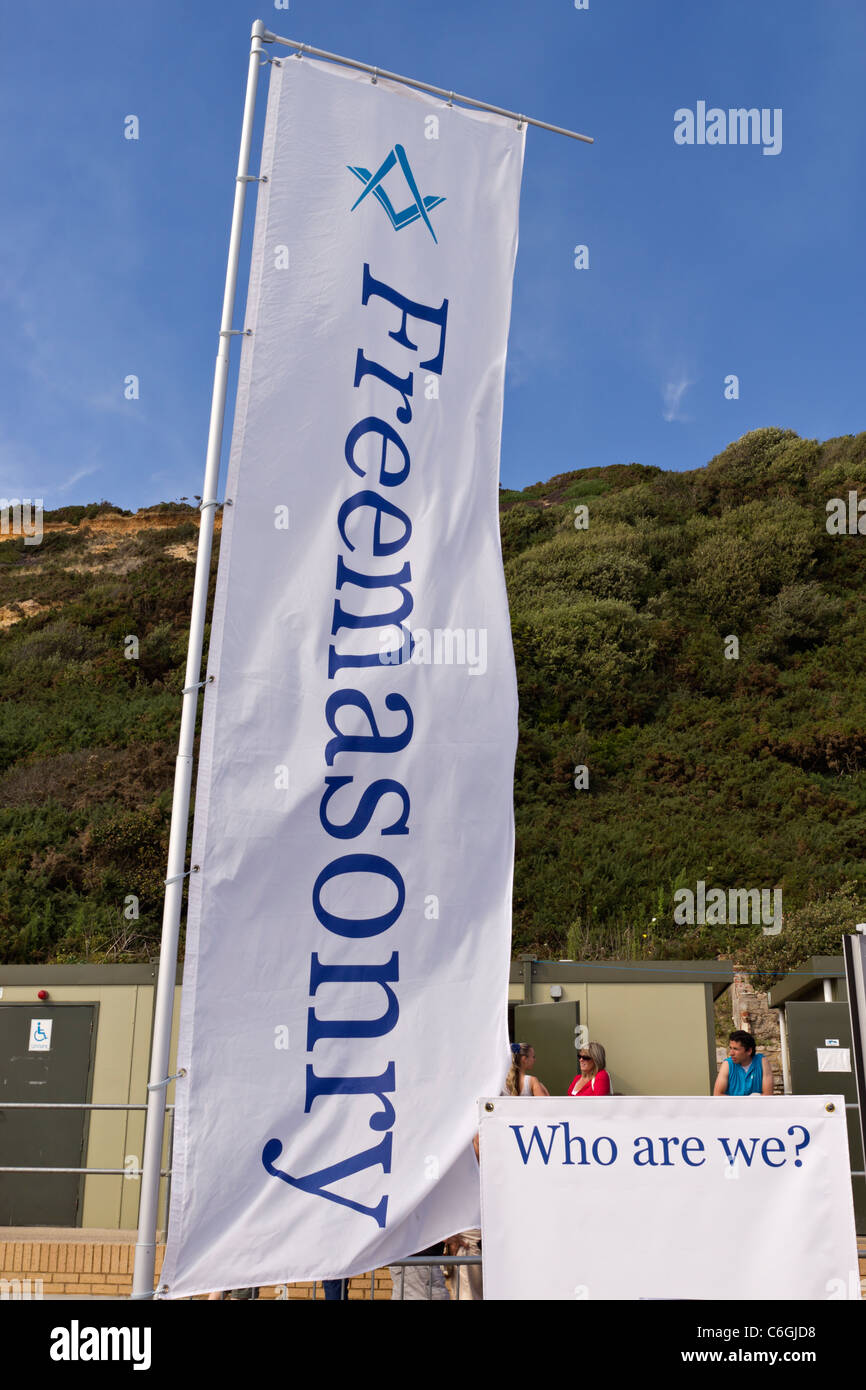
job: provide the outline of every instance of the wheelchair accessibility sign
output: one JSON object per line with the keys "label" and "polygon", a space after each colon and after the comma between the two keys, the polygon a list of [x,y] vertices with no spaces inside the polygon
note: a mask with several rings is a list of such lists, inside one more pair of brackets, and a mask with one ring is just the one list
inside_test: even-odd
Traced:
{"label": "wheelchair accessibility sign", "polygon": [[30,1028],[29,1051],[51,1051],[51,1036],[53,1020],[39,1019],[31,1019]]}

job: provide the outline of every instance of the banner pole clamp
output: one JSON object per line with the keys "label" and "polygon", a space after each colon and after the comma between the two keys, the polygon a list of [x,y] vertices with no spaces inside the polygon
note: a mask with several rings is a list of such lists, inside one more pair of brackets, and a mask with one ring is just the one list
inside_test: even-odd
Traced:
{"label": "banner pole clamp", "polygon": [[236,182],[268,182],[268,176],[255,176],[247,174],[236,176]]}
{"label": "banner pole clamp", "polygon": [[201,689],[205,685],[214,682],[214,675],[209,675],[209,676],[195,684],[183,688],[180,694],[184,695],[193,691]]}
{"label": "banner pole clamp", "polygon": [[181,881],[192,873],[196,873],[200,871],[200,865],[195,865],[189,870],[172,876],[165,879],[164,882],[165,886]]}
{"label": "banner pole clamp", "polygon": [[172,1081],[186,1076],[187,1072],[185,1068],[181,1068],[178,1072],[158,1082],[152,1083],[148,1083],[147,1090],[152,1091],[158,1090],[168,1086]]}

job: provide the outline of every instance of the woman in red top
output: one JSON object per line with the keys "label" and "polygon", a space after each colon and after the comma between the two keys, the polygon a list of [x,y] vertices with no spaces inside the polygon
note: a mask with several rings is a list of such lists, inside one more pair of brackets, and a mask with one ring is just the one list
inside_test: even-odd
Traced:
{"label": "woman in red top", "polygon": [[580,1072],[574,1079],[568,1091],[569,1096],[596,1095],[610,1095],[612,1091],[609,1074],[606,1069],[606,1056],[604,1047],[600,1043],[590,1042],[578,1052]]}

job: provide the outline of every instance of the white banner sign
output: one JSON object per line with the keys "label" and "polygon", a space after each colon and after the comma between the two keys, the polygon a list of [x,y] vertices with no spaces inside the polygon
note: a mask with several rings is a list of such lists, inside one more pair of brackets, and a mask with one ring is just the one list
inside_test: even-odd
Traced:
{"label": "white banner sign", "polygon": [[860,1294],[844,1099],[836,1095],[730,1098],[496,1099],[480,1106],[484,1298],[566,1300],[842,1299]]}
{"label": "white banner sign", "polygon": [[498,529],[498,451],[524,134],[512,123],[341,68],[290,57],[272,70],[262,161],[244,346],[210,652],[197,798],[179,1062],[189,1073],[179,1085],[169,1245],[163,1277],[170,1298],[216,1288],[358,1274],[478,1223],[479,1175],[472,1147],[477,1097],[500,1089],[507,1061],[506,1004],[510,947],[516,687]]}

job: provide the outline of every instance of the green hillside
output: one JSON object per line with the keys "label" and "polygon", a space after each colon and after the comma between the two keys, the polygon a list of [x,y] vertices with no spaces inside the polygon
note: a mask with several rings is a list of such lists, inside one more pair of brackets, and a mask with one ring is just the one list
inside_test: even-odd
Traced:
{"label": "green hillside", "polygon": [[[776,428],[749,433],[700,469],[683,474],[632,464],[579,470],[501,497],[501,523],[521,705],[515,796],[517,834],[513,948],[542,956],[686,958],[728,953],[763,971],[790,967],[811,954],[838,951],[841,934],[866,917],[866,679],[860,630],[866,623],[866,536],[828,534],[826,502],[866,488],[866,433],[817,443]],[[196,512],[163,507],[131,518],[104,507],[45,516],[67,524],[31,548],[16,538],[0,546],[0,837],[0,958],[7,960],[139,960],[156,952],[193,565]],[[709,887],[782,889],[785,921],[779,936],[764,936],[759,926],[677,926],[673,894],[700,881]],[[139,660],[124,659],[124,637],[139,636]],[[123,915],[129,894],[139,897],[139,918]]]}

